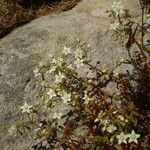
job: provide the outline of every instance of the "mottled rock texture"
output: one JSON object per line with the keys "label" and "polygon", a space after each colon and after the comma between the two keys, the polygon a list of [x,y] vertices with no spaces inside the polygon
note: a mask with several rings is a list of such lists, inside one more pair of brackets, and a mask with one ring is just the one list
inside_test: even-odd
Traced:
{"label": "mottled rock texture", "polygon": [[[124,49],[117,44],[113,42],[108,31],[110,24],[110,19],[107,17],[106,10],[111,8],[113,0],[82,0],[76,7],[69,11],[63,13],[57,14],[50,16],[45,16],[37,19],[26,25],[17,29],[5,38],[1,39],[0,44],[0,149],[5,150],[27,150],[31,149],[31,145],[33,142],[32,138],[24,138],[27,140],[20,140],[14,139],[7,134],[7,131],[10,125],[21,117],[21,114],[19,108],[26,101],[33,101],[36,91],[34,80],[33,70],[35,66],[39,60],[47,60],[49,59],[48,55],[50,54],[54,55],[57,53],[59,53],[64,46],[74,46],[78,38],[82,41],[86,41],[90,46],[90,55],[94,62],[100,60],[104,64],[108,64],[112,65],[116,59],[126,56],[125,55]],[[137,0],[122,0],[124,6],[130,9],[133,17],[138,17],[140,10]]]}

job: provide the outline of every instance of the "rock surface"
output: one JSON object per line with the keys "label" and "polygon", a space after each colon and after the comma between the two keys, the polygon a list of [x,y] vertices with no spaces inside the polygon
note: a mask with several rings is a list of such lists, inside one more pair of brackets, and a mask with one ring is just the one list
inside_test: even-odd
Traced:
{"label": "rock surface", "polygon": [[[34,80],[33,70],[35,66],[39,60],[47,60],[49,59],[48,55],[50,54],[54,55],[60,51],[65,46],[74,46],[78,37],[81,41],[85,41],[90,45],[91,49],[90,53],[94,61],[100,60],[104,64],[113,64],[116,59],[120,58],[125,56],[124,51],[120,46],[113,42],[108,31],[110,24],[110,19],[107,18],[106,10],[111,8],[113,0],[105,1],[107,0],[84,0],[70,11],[64,12],[60,14],[56,14],[51,16],[46,16],[39,18],[24,26],[17,29],[9,35],[0,41],[0,149],[5,150],[29,150],[33,140],[28,138],[24,141],[14,139],[7,134],[7,131],[11,124],[19,119],[21,116],[19,108],[26,101],[33,101],[36,92]],[[122,0],[124,6],[130,9],[133,16],[136,17],[140,14],[139,7],[137,0],[128,1],[130,0]]]}

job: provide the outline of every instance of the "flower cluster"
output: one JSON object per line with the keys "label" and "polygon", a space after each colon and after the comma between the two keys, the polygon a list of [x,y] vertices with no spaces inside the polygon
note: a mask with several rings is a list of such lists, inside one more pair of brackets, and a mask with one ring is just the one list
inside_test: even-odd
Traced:
{"label": "flower cluster", "polygon": [[133,142],[137,144],[138,144],[138,140],[137,140],[140,136],[138,133],[137,135],[133,129],[131,133],[132,134],[124,134],[122,131],[120,134],[116,136],[118,140],[118,144],[122,144],[123,143],[127,144],[127,138],[128,140],[129,138],[128,143],[132,143]]}
{"label": "flower cluster", "polygon": [[114,1],[113,6],[112,4],[112,9],[114,12],[116,16],[120,15],[124,13],[123,6],[120,1],[116,2],[118,1]]}
{"label": "flower cluster", "polygon": [[[124,148],[131,149],[149,149],[149,137],[148,133],[150,124],[149,117],[150,116],[149,109],[150,105],[149,100],[149,77],[150,79],[149,53],[147,47],[142,40],[141,36],[146,35],[148,26],[144,20],[139,22],[139,24],[124,17],[125,10],[121,4],[121,2],[115,1],[110,12],[114,19],[114,21],[110,28],[111,32],[115,35],[117,39],[123,36],[126,40],[126,44],[125,47],[129,55],[128,59],[117,61],[114,68],[109,69],[101,66],[99,61],[94,64],[87,56],[87,49],[90,48],[86,46],[85,42],[78,41],[77,45],[75,49],[67,46],[64,46],[59,54],[54,56],[50,56],[50,62],[46,63],[40,62],[34,71],[39,86],[35,104],[34,101],[31,106],[26,102],[20,108],[25,119],[10,128],[9,133],[14,135],[23,134],[34,129],[36,138],[40,141],[34,148],[39,148],[44,149],[46,144],[46,149],[99,149],[103,150],[108,149],[118,149],[123,150]],[[121,71],[122,65],[129,65],[133,67],[132,70]],[[130,48],[132,45],[136,45],[136,50],[131,53]]]}
{"label": "flower cluster", "polygon": [[[112,31],[113,35],[115,38],[117,40],[122,37],[123,37],[123,34],[122,34],[124,30],[124,28],[125,28],[127,27],[123,25],[123,20],[121,19],[126,19],[130,17],[130,14],[129,14],[127,9],[124,9],[123,5],[122,5],[121,1],[114,1],[113,5],[112,6],[112,10],[108,11],[110,14],[111,17],[112,15],[114,19],[111,25],[110,26],[109,30]],[[118,36],[119,34],[119,38]]]}

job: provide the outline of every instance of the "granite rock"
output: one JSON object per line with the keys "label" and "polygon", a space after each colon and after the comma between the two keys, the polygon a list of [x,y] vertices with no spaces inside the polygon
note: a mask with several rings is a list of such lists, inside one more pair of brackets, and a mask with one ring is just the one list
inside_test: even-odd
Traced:
{"label": "granite rock", "polygon": [[[90,45],[90,57],[94,60],[93,63],[100,59],[101,64],[113,65],[116,59],[122,58],[126,56],[124,49],[118,44],[114,42],[110,36],[109,29],[111,20],[108,17],[106,13],[105,13],[107,9],[111,9],[112,3],[113,5],[113,0],[105,1],[107,0],[82,0],[76,7],[69,11],[58,14],[48,16],[44,16],[34,20],[30,23],[16,29],[12,33],[0,40],[0,149],[5,150],[20,150],[31,149],[31,145],[35,142],[31,137],[25,137],[20,140],[9,136],[7,131],[11,124],[19,120],[22,116],[19,109],[22,104],[26,101],[33,101],[35,96],[36,91],[35,78],[34,80],[33,70],[37,64],[41,60],[49,60],[49,54],[54,55],[58,53],[62,50],[64,46],[69,46],[73,49],[76,44],[78,39],[85,42]],[[133,17],[138,17],[140,8],[136,0],[122,0],[124,6],[130,9]]]}

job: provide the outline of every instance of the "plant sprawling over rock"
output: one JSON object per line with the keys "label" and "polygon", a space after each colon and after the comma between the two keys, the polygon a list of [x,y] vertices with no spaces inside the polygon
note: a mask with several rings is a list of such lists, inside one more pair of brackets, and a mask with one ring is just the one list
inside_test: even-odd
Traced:
{"label": "plant sprawling over rock", "polygon": [[[34,104],[30,106],[27,102],[20,108],[24,116],[24,120],[17,123],[10,128],[9,132],[14,135],[23,134],[28,130],[32,130],[35,135],[35,139],[39,139],[41,141],[32,147],[35,149],[42,149],[87,150],[104,150],[108,149],[113,150],[130,150],[141,149],[148,150],[150,147],[150,93],[150,47],[149,40],[145,41],[145,38],[149,32],[150,28],[149,23],[150,16],[146,14],[147,3],[140,1],[142,13],[140,19],[135,21],[130,19],[130,15],[129,10],[123,8],[120,2],[115,1],[112,9],[107,12],[113,19],[110,29],[115,40],[118,40],[125,43],[125,47],[129,57],[125,60],[116,61],[116,65],[113,69],[105,68],[102,69],[99,67],[100,61],[93,65],[92,60],[88,60],[88,50],[91,48],[84,42],[78,41],[78,44],[73,54],[70,47],[64,47],[61,53],[54,57],[50,55],[50,62],[46,63],[40,62],[34,71],[35,77],[37,77],[39,85],[39,91]],[[132,67],[132,69],[121,71],[119,71],[123,64],[127,64]],[[112,90],[109,88],[111,83]]]}

